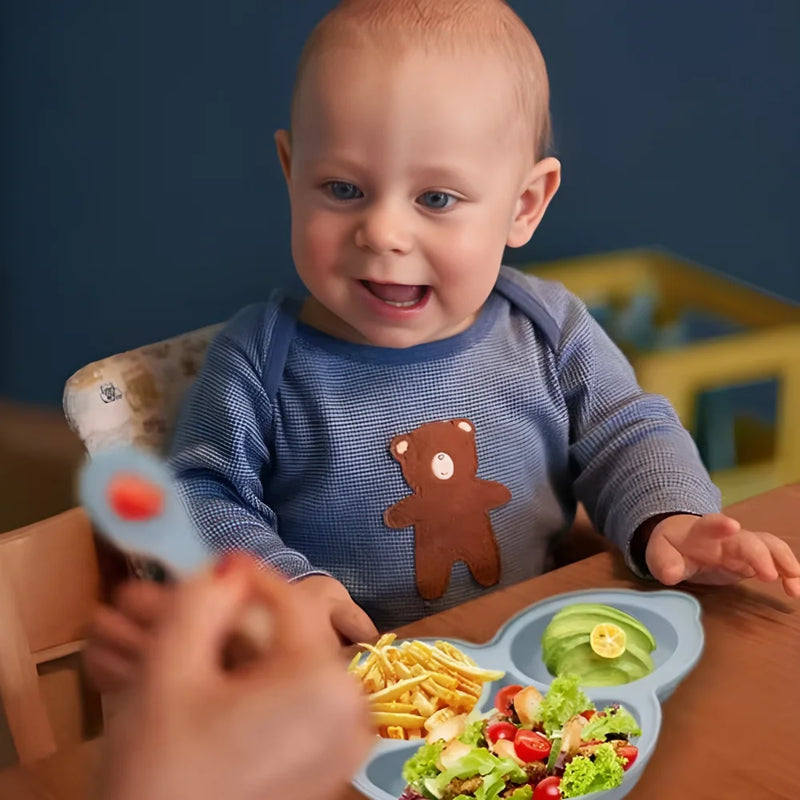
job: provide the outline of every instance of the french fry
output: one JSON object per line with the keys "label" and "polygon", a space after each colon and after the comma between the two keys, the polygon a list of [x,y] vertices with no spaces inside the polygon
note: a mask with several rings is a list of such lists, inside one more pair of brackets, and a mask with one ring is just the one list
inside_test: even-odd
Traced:
{"label": "french fry", "polygon": [[399,726],[405,728],[411,728],[419,726],[419,717],[414,714],[386,712],[370,712],[374,724],[378,726],[384,725],[388,726]]}
{"label": "french fry", "polygon": [[368,698],[370,703],[383,702],[394,700],[402,695],[408,689],[418,685],[427,680],[429,673],[424,674],[400,681],[379,691],[371,693]]}
{"label": "french fry", "polygon": [[396,634],[385,634],[373,645],[364,643],[360,652],[349,662],[348,671],[359,679],[367,692],[373,723],[381,737],[396,739],[422,739],[432,729],[456,715],[471,712],[480,697],[485,683],[503,677],[503,672],[479,668],[473,660],[449,642],[439,641],[432,644],[418,640],[409,640],[396,644]]}
{"label": "french fry", "polygon": [[370,710],[378,712],[390,712],[413,713],[417,711],[416,706],[410,703],[396,702],[384,702],[382,703],[372,703],[370,706]]}

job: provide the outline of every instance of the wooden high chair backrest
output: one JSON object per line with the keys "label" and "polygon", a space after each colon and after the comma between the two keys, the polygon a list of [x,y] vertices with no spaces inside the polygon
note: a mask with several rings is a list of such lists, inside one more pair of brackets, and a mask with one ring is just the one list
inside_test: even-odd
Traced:
{"label": "wooden high chair backrest", "polygon": [[0,696],[20,763],[29,763],[52,754],[57,748],[57,738],[42,690],[40,671],[43,665],[81,651],[84,629],[98,595],[100,584],[98,562],[90,523],[82,509],[77,508],[10,533],[0,534]]}

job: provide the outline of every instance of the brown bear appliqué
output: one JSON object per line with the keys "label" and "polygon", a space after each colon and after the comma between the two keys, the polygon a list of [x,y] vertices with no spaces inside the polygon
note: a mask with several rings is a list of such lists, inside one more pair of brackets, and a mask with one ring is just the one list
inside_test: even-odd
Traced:
{"label": "brown bear appliqu\u00e9", "polygon": [[414,492],[385,511],[384,520],[387,526],[396,529],[415,526],[415,566],[418,591],[424,599],[435,599],[442,596],[447,588],[453,563],[461,559],[467,564],[475,580],[483,586],[492,586],[500,580],[501,570],[499,551],[488,511],[511,500],[511,492],[499,482],[483,480],[477,477],[478,464],[474,425],[468,419],[455,419],[447,421],[427,423],[409,433],[397,436],[391,442],[390,451],[401,466],[404,478]]}

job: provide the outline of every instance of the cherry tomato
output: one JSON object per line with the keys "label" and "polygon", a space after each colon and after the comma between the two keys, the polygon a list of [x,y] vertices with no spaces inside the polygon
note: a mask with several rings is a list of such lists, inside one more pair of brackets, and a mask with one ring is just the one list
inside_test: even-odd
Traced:
{"label": "cherry tomato", "polygon": [[533,731],[519,728],[514,739],[514,746],[516,754],[520,759],[526,762],[540,761],[545,759],[550,755],[551,745],[547,737],[540,733]]}
{"label": "cherry tomato", "polygon": [[511,716],[513,705],[513,698],[523,687],[519,685],[508,685],[499,690],[494,701],[494,706],[499,712],[505,716]]}
{"label": "cherry tomato", "polygon": [[534,788],[532,800],[561,800],[561,794],[559,786],[561,779],[557,776],[550,776],[539,782]]}
{"label": "cherry tomato", "polygon": [[500,721],[488,725],[486,729],[486,737],[489,742],[493,744],[500,739],[507,739],[513,741],[519,729],[512,723],[505,721]]}
{"label": "cherry tomato", "polygon": [[628,761],[623,766],[623,770],[628,770],[634,763],[638,755],[638,747],[628,744],[620,747],[617,751],[617,754]]}
{"label": "cherry tomato", "polygon": [[591,720],[594,715],[595,717],[596,711],[594,710],[585,710],[581,712],[580,711],[580,715],[584,717],[587,721]]}

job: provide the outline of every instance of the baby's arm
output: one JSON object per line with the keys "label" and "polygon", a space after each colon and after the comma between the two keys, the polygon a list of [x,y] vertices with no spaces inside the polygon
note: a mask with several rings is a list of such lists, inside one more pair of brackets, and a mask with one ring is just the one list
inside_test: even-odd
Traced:
{"label": "baby's arm", "polygon": [[694,442],[665,398],[644,392],[637,383],[632,367],[578,299],[562,289],[553,291],[552,312],[562,332],[557,357],[558,376],[570,419],[569,455],[574,474],[574,488],[577,499],[583,502],[595,525],[622,550],[630,567],[639,574],[647,573],[646,563],[633,559],[631,548],[633,534],[650,520],[664,515],[679,514],[702,515],[720,511],[720,496],[701,461]]}
{"label": "baby's arm", "polygon": [[769,581],[781,579],[789,596],[800,596],[800,563],[786,543],[769,533],[749,531],[719,512],[719,493],[702,464],[695,445],[665,398],[644,393],[636,382],[631,366],[575,297],[566,303],[558,371],[571,419],[570,456],[577,470],[575,491],[597,526],[623,550],[630,568],[670,585],[686,580],[711,584],[731,583],[750,576]]}
{"label": "baby's arm", "polygon": [[263,311],[246,308],[210,345],[204,366],[189,393],[180,417],[171,453],[179,493],[202,537],[215,551],[246,550],[293,580],[304,583],[310,581],[308,592],[317,598],[335,631],[344,638],[372,639],[377,633],[368,617],[350,597],[345,587],[326,572],[314,567],[303,554],[285,544],[279,534],[276,515],[264,498],[262,477],[272,466],[273,405],[265,386],[265,376],[269,368],[262,355],[268,351],[269,321],[253,316]]}

